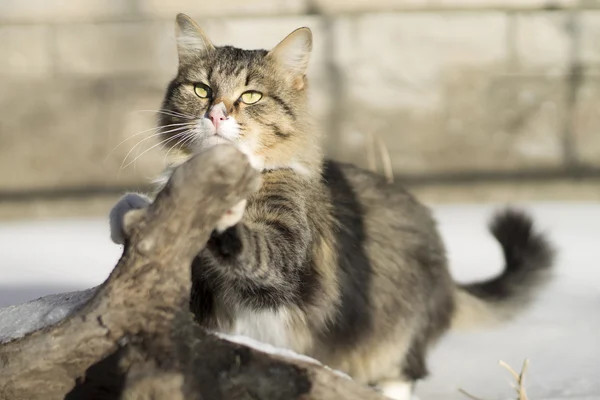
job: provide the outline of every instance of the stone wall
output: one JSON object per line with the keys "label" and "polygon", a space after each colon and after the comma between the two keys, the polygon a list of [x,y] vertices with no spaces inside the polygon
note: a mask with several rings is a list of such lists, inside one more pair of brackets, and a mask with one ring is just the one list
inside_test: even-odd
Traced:
{"label": "stone wall", "polygon": [[409,183],[447,183],[589,179],[595,184],[600,174],[600,74],[600,0],[231,0],[227,1],[175,0],[2,0],[0,8],[0,205],[49,197],[91,197],[145,184],[162,166],[163,155],[157,146],[125,168],[121,167],[156,143],[150,140],[134,149],[124,163],[124,157],[151,130],[119,144],[136,133],[153,128],[153,113],[144,110],[157,110],[166,84],[176,71],[176,58],[173,31],[175,14],[183,11],[197,20],[216,44],[229,44],[249,48],[270,48],[296,27],[308,26],[313,30],[315,45],[310,74],[315,115],[326,129],[328,153],[337,158],[366,166],[373,137],[379,137],[389,152],[395,175]]}

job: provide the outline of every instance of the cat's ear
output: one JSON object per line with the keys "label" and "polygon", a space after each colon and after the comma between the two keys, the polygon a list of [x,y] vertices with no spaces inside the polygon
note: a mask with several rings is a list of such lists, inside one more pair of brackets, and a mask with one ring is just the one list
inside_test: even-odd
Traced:
{"label": "cat's ear", "polygon": [[291,33],[286,37],[268,53],[268,57],[275,61],[279,67],[283,68],[293,80],[293,85],[298,89],[303,89],[305,82],[305,76],[307,72],[310,56],[312,49],[312,33],[309,28],[304,27],[296,30]]}
{"label": "cat's ear", "polygon": [[191,18],[184,14],[181,13],[176,16],[176,36],[179,58],[180,62],[191,56],[214,50],[214,46],[203,31]]}

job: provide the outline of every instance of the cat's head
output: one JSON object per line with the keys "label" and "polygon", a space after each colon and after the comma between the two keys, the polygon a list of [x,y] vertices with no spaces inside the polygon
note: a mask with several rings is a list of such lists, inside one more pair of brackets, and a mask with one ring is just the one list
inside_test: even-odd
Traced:
{"label": "cat's head", "polygon": [[178,14],[176,22],[176,32],[179,62],[178,74],[169,85],[163,104],[163,111],[160,115],[160,124],[166,149],[174,147],[174,152],[180,149],[186,155],[194,154],[217,144],[227,142],[233,143],[246,154],[257,169],[271,169],[290,168],[306,175],[313,175],[320,166],[321,158],[319,138],[315,130],[311,126],[308,108],[306,75],[312,44],[312,34],[308,28],[300,28],[290,34],[271,50],[245,50],[229,46],[215,47],[199,26],[186,15]]}

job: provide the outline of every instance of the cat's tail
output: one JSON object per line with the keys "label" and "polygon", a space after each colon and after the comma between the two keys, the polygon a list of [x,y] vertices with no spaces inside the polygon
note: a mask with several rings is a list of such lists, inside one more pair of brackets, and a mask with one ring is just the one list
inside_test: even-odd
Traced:
{"label": "cat's tail", "polygon": [[523,212],[511,209],[507,209],[495,215],[490,224],[490,230],[502,247],[505,260],[505,267],[503,272],[498,276],[489,280],[458,286],[456,294],[456,310],[452,321],[453,328],[461,329],[474,327],[507,320],[525,308],[549,279],[555,252],[547,238],[535,229],[531,218]]}

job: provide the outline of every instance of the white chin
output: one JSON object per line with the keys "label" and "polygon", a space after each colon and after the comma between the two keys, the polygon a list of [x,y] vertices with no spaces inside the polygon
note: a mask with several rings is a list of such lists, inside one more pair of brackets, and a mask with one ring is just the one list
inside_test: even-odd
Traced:
{"label": "white chin", "polygon": [[228,140],[216,135],[212,135],[200,141],[197,145],[197,149],[200,151],[205,150],[220,144],[225,144],[227,143],[234,144],[232,141]]}
{"label": "white chin", "polygon": [[200,152],[208,149],[220,144],[231,144],[235,146],[239,150],[243,153],[248,156],[251,166],[255,169],[262,171],[264,168],[264,161],[262,158],[255,155],[253,153],[248,146],[236,141],[232,141],[216,135],[212,135],[207,137],[201,141],[196,145],[195,152]]}

